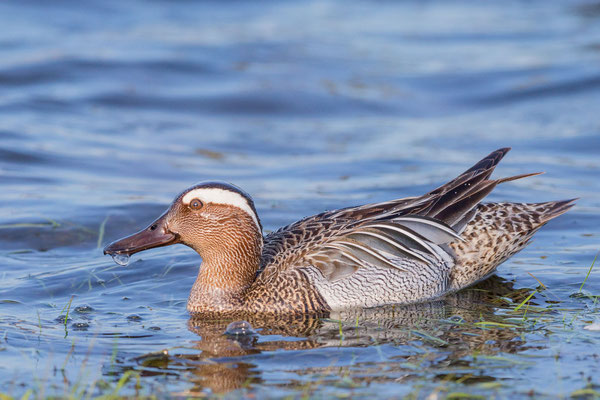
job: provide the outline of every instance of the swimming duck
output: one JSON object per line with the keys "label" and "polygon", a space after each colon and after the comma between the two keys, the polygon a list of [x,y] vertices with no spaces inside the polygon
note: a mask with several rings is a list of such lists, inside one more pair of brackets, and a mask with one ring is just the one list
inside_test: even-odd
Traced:
{"label": "swimming duck", "polygon": [[167,211],[145,229],[108,245],[104,250],[104,254],[128,256],[147,249],[181,243],[197,251],[203,260],[188,301],[187,308],[192,313],[321,313],[348,308],[424,302],[467,287],[490,276],[501,263],[527,245],[533,234],[546,223],[571,208],[575,199],[540,203],[480,203],[498,184],[538,174],[526,174],[498,179],[489,179],[494,169],[510,148],[503,148],[493,152],[453,180],[424,195],[324,212],[293,223],[263,237],[261,223],[251,197],[236,186],[221,182],[203,182],[187,189],[177,196]]}

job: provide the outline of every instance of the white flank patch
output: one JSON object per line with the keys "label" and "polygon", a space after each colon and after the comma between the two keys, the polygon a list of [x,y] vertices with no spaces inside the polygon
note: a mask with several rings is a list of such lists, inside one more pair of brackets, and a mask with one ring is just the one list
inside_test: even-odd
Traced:
{"label": "white flank patch", "polygon": [[183,204],[188,205],[194,199],[198,199],[204,203],[210,203],[234,206],[246,212],[254,221],[259,232],[261,231],[257,216],[248,202],[242,195],[232,191],[216,188],[198,188],[186,193],[182,199]]}

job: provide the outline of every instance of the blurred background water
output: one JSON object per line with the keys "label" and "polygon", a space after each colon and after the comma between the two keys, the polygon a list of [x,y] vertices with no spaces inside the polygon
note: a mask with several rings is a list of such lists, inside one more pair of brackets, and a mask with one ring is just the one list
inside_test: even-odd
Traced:
{"label": "blurred background water", "polygon": [[[109,393],[118,389],[122,394],[264,396],[449,396],[464,393],[501,397],[592,395],[600,393],[599,332],[583,329],[600,320],[598,267],[578,292],[600,247],[600,121],[600,3],[589,1],[272,1],[249,2],[127,1],[0,1],[0,392],[17,397],[30,390],[38,397]],[[104,244],[139,229],[159,215],[177,193],[198,181],[220,179],[235,183],[253,195],[266,232],[322,210],[421,194],[457,175],[494,148],[514,147],[495,173],[499,176],[545,170],[546,175],[502,185],[489,196],[490,201],[539,201],[581,197],[576,208],[544,228],[528,248],[501,266],[492,285],[416,309],[373,310],[357,316],[338,315],[329,320],[253,321],[259,335],[239,339],[223,336],[226,324],[190,320],[184,305],[201,260],[183,245],[136,255],[129,267],[119,267],[100,251]],[[513,309],[531,294],[530,319]]]}

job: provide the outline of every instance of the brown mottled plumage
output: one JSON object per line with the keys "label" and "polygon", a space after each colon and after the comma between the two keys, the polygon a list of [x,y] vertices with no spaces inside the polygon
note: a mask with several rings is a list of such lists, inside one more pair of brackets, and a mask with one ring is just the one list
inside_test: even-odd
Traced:
{"label": "brown mottled plumage", "polygon": [[509,149],[505,148],[493,152],[455,179],[424,195],[326,212],[301,220],[263,237],[261,225],[251,197],[233,185],[211,182],[199,184],[185,191],[177,197],[167,212],[146,229],[107,246],[104,253],[128,255],[153,247],[182,243],[194,248],[204,260],[188,301],[188,311],[209,314],[228,314],[246,312],[277,314],[320,313],[351,307],[368,307],[397,303],[406,304],[430,300],[473,284],[489,276],[499,264],[523,248],[538,229],[551,219],[571,209],[573,200],[532,204],[518,203],[479,203],[500,183],[533,175],[529,174],[494,180],[489,178],[495,167]]}

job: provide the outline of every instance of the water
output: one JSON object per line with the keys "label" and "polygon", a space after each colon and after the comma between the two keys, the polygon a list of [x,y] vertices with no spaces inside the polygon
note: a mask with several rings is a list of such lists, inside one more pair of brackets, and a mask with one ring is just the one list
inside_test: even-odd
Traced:
{"label": "water", "polygon": [[[600,15],[598,3],[540,1],[489,2],[461,1],[425,2],[162,2],[0,2],[0,333],[0,392],[18,397],[30,390],[37,396],[120,393],[125,394],[254,396],[258,397],[315,396],[441,397],[467,393],[504,398],[566,396],[600,391],[599,333],[586,328],[600,321],[598,264],[578,294],[600,245],[600,126],[597,119],[600,102]],[[491,150],[506,146],[514,147],[497,170],[497,177],[544,170],[547,174],[499,186],[489,200],[536,201],[581,197],[576,208],[543,228],[529,247],[501,266],[496,277],[476,288],[434,303],[335,314],[326,319],[247,320],[257,335],[223,335],[231,321],[191,320],[184,307],[200,261],[194,251],[179,245],[136,254],[126,269],[102,254],[104,244],[143,228],[161,214],[176,194],[198,181],[222,179],[236,184],[253,195],[266,232],[321,210],[420,194],[457,175]]]}

